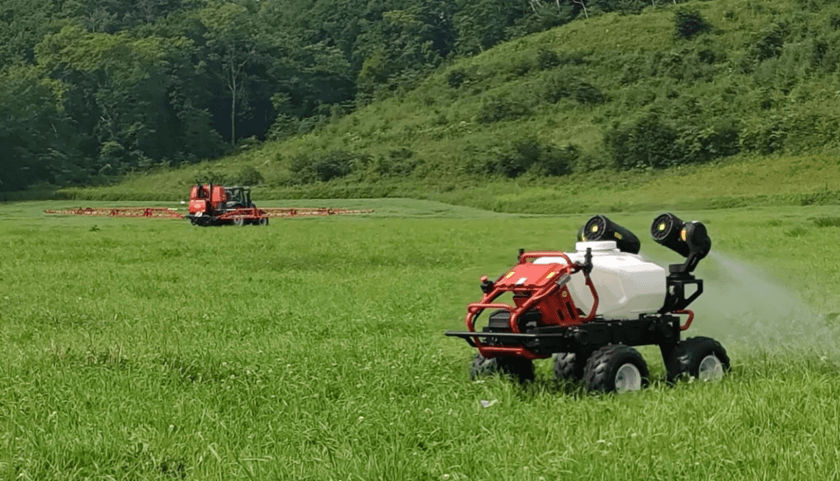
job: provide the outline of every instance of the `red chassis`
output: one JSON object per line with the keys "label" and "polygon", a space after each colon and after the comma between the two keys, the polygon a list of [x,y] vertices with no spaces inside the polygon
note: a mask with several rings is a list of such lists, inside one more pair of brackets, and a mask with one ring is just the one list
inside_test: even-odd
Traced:
{"label": "red chassis", "polygon": [[[573,263],[564,252],[540,251],[536,252],[520,253],[517,265],[494,282],[489,281],[486,276],[482,278],[482,290],[485,292],[480,302],[469,304],[465,322],[470,333],[475,333],[475,322],[484,310],[489,309],[506,310],[509,314],[509,333],[505,337],[514,338],[522,334],[519,325],[523,314],[534,309],[540,312],[541,326],[569,327],[582,325],[594,319],[599,300],[597,292],[589,276],[591,265]],[[523,345],[509,346],[489,345],[480,341],[479,336],[473,336],[471,342],[486,359],[501,356],[514,356],[529,359],[547,358],[551,354],[542,354],[534,352]],[[577,308],[569,292],[567,284],[570,276],[582,270],[586,276],[586,285],[590,288],[594,301],[589,314],[584,317],[582,311]],[[562,257],[567,263],[535,264],[528,262],[540,257]],[[492,302],[505,293],[513,293],[513,305]]]}

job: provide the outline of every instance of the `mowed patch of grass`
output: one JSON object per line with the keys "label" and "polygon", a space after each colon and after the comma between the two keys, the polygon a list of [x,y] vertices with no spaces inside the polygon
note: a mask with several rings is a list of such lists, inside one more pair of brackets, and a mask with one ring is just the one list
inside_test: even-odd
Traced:
{"label": "mowed patch of grass", "polygon": [[[720,384],[666,386],[656,348],[642,350],[655,375],[652,388],[627,396],[597,396],[552,379],[550,361],[539,362],[537,382],[523,388],[499,377],[470,383],[466,370],[474,351],[461,341],[443,337],[444,329],[461,329],[466,303],[479,299],[478,277],[502,273],[514,261],[517,248],[570,249],[583,216],[523,217],[448,211],[442,204],[378,200],[378,215],[273,221],[267,228],[193,228],[185,221],[45,216],[42,203],[5,206],[0,217],[0,324],[0,479],[561,479],[829,479],[836,474],[836,444],[840,431],[838,353],[809,335],[830,332],[836,322],[839,255],[832,226],[822,228],[816,220],[837,215],[826,207],[708,211],[677,214],[706,222],[719,257],[702,262],[697,272],[710,287],[691,332],[720,337],[733,357],[733,374]],[[667,262],[677,258],[646,239],[652,213],[611,216],[643,238],[643,251]],[[749,312],[770,305],[779,315],[721,317],[734,297]],[[786,306],[796,308],[792,318],[784,318]]]}

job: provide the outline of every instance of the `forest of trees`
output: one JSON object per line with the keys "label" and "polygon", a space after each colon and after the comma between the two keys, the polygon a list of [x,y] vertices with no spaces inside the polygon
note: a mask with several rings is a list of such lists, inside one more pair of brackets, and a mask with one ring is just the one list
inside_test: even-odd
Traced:
{"label": "forest of trees", "polygon": [[40,183],[59,185],[91,183],[160,165],[174,165],[217,157],[231,150],[242,138],[277,139],[303,132],[375,100],[409,89],[449,59],[476,54],[502,41],[546,29],[601,11],[638,12],[650,2],[638,0],[3,0],[0,11],[0,190],[18,190]]}

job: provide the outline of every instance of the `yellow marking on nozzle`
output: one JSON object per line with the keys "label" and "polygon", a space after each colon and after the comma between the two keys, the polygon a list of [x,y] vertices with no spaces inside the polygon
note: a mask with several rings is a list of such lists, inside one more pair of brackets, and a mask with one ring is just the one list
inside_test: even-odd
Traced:
{"label": "yellow marking on nozzle", "polygon": [[622,240],[622,237],[620,233],[616,232],[615,234],[615,238],[619,240]]}
{"label": "yellow marking on nozzle", "polygon": [[683,241],[686,242],[687,233],[686,229],[682,229],[681,232],[680,236]]}

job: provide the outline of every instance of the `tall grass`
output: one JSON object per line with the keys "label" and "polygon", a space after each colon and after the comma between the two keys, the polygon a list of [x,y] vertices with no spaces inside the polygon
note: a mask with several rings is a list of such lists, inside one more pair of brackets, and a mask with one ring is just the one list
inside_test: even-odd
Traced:
{"label": "tall grass", "polygon": [[[443,337],[444,329],[460,329],[466,304],[479,298],[478,276],[498,274],[511,265],[518,247],[568,249],[585,216],[509,216],[432,203],[385,199],[369,202],[382,214],[278,221],[265,228],[194,228],[184,221],[46,216],[40,212],[49,204],[16,204],[5,207],[0,218],[0,334],[5,344],[0,356],[0,476],[6,479],[557,479],[561,477],[611,479],[829,479],[836,474],[838,353],[801,346],[789,349],[770,339],[783,339],[787,328],[782,314],[766,320],[757,336],[744,336],[743,319],[722,319],[714,296],[698,308],[693,335],[716,333],[735,360],[732,375],[719,384],[666,386],[656,348],[643,350],[655,377],[651,388],[629,396],[591,396],[577,386],[553,381],[549,362],[539,363],[536,382],[523,388],[499,377],[469,383],[465,369],[474,351],[463,342]],[[833,227],[814,220],[833,216],[832,208],[810,207],[677,212],[707,222],[715,251],[764,268],[788,287],[770,291],[737,282],[766,277],[738,275],[734,267],[711,258],[702,262],[696,274],[741,296],[743,305],[772,304],[804,302],[813,312],[801,311],[797,330],[836,325],[838,273]],[[655,214],[641,213],[613,217],[641,235]],[[643,242],[643,254],[673,258],[651,242]]]}

